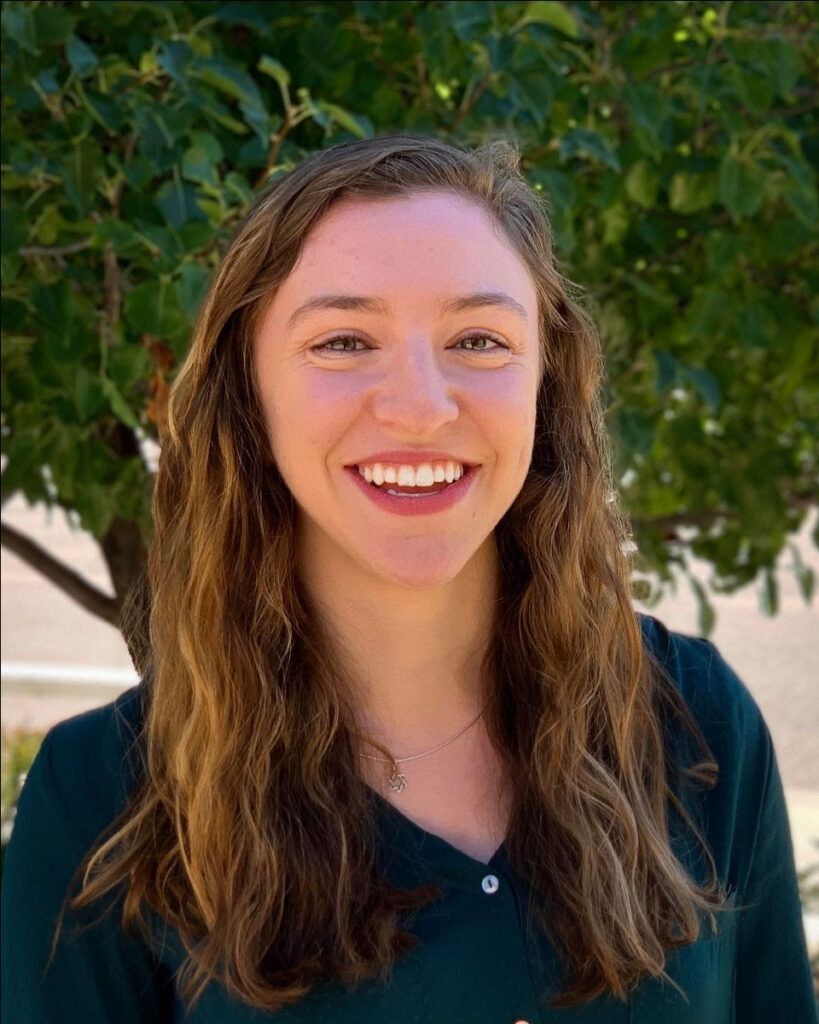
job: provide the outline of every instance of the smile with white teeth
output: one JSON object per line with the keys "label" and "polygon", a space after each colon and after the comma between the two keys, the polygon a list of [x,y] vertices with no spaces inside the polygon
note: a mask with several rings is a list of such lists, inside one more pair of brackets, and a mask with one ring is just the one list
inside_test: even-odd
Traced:
{"label": "smile with white teeth", "polygon": [[[369,483],[381,487],[385,484],[393,483],[403,487],[427,487],[441,482],[451,483],[460,479],[466,470],[462,463],[446,462],[425,463],[417,466],[375,463],[356,466],[358,473]],[[395,494],[399,492],[388,491]]]}

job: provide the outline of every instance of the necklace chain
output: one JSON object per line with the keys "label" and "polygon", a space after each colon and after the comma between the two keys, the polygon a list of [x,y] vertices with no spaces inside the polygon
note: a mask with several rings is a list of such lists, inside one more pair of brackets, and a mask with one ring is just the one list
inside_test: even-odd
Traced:
{"label": "necklace chain", "polygon": [[398,769],[399,764],[424,757],[452,743],[476,723],[484,713],[485,708],[481,708],[477,716],[453,736],[439,744],[421,753],[397,758],[387,758],[361,753],[361,757],[386,764],[392,765],[393,770],[389,782],[390,789],[397,792],[401,791],[407,786],[406,778]]}

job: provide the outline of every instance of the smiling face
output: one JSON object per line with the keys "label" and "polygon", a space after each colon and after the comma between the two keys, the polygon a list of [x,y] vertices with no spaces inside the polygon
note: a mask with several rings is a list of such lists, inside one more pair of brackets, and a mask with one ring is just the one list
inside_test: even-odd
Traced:
{"label": "smiling face", "polygon": [[[253,340],[256,381],[276,463],[300,510],[299,535],[314,564],[353,567],[400,587],[423,589],[447,584],[492,543],[492,531],[522,488],[532,457],[539,373],[538,305],[534,282],[523,260],[478,204],[450,193],[438,192],[374,200],[344,199],[335,204],[308,235],[300,259],[261,317]],[[384,472],[389,466],[430,464],[436,478],[446,460],[472,465],[463,479],[435,497],[394,497],[361,476],[380,461]]]}

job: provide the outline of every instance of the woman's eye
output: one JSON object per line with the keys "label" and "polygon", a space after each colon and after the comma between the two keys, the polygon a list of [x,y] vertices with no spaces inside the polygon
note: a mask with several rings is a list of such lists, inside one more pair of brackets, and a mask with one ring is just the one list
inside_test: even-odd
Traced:
{"label": "woman's eye", "polygon": [[[353,336],[338,336],[318,345],[313,346],[313,351],[320,351],[325,350],[335,352],[349,352],[356,350],[351,347],[347,345],[363,344],[360,338]],[[339,348],[333,348],[334,344],[344,346]]]}
{"label": "woman's eye", "polygon": [[488,347],[481,345],[477,347],[468,348],[467,351],[484,352],[505,349],[508,347],[493,336],[485,333],[476,333],[461,339],[458,344],[473,343],[481,343],[486,342],[490,343],[492,347]]}

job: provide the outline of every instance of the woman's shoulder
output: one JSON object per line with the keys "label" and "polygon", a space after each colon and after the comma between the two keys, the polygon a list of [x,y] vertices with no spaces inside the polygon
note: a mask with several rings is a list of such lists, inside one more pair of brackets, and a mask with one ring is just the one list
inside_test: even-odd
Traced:
{"label": "woman's shoulder", "polygon": [[[699,729],[711,755],[718,765],[719,781],[708,797],[714,819],[724,821],[728,817],[751,828],[761,812],[761,803],[771,786],[771,777],[777,774],[775,752],[767,724],[757,703],[744,683],[711,641],[674,632],[652,616],[640,616],[645,643],[664,667]],[[680,731],[678,727],[667,737],[674,750],[692,751],[687,733],[679,749]]]}
{"label": "woman's shoulder", "polygon": [[[718,770],[716,785],[701,794],[701,813],[706,825],[707,838],[719,875],[732,888],[744,893],[750,874],[759,836],[766,818],[780,820],[784,814],[784,802],[774,749],[769,730],[758,705],[746,686],[712,643],[706,639],[673,632],[651,616],[641,616],[641,625],[645,642],[666,670],[700,730]],[[681,760],[689,765],[699,760],[687,734],[681,737],[680,727],[674,727],[666,736],[672,752],[685,754]],[[691,811],[693,796],[680,793]]]}
{"label": "woman's shoulder", "polygon": [[141,758],[139,742],[144,692],[144,683],[127,690],[112,702],[59,722],[48,730],[27,779],[44,798],[60,807],[73,826],[78,838],[84,845],[90,843],[123,810],[140,769]]}
{"label": "woman's shoulder", "polygon": [[669,630],[660,620],[648,615],[638,615],[644,642],[664,668],[707,739],[720,745],[728,739],[745,743],[762,739],[761,733],[765,726],[759,707],[747,687],[712,642],[703,637],[689,635]]}

